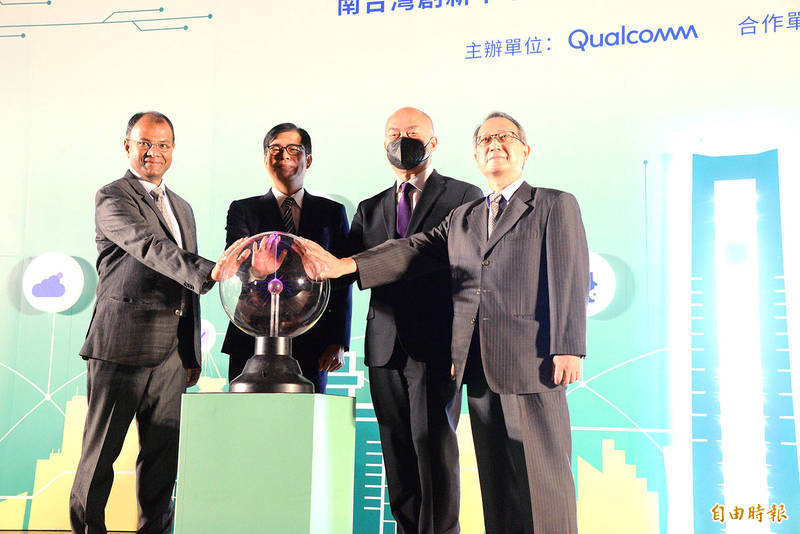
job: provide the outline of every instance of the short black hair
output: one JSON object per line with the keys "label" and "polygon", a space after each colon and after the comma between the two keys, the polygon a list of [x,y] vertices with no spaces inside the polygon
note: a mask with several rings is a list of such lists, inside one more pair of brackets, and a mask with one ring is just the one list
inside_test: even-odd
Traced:
{"label": "short black hair", "polygon": [[174,127],[170,119],[162,113],[155,111],[146,111],[144,112],[139,112],[135,114],[129,119],[126,130],[126,139],[130,136],[131,132],[134,127],[144,116],[151,116],[155,122],[165,122],[169,125],[172,135],[174,144],[175,136]]}
{"label": "short black hair", "polygon": [[514,124],[518,129],[521,141],[525,144],[527,144],[526,135],[524,129],[518,121],[508,114],[500,111],[496,111],[488,114],[476,128],[473,134],[473,145],[477,145],[477,136],[480,129],[487,120],[494,118],[503,118],[508,120]]}
{"label": "short black hair", "polygon": [[287,122],[285,123],[280,123],[269,130],[265,136],[263,142],[263,146],[264,154],[266,154],[268,147],[276,136],[284,132],[291,131],[297,131],[301,138],[301,143],[307,156],[312,154],[312,145],[310,136],[306,130],[297,126],[293,123]]}

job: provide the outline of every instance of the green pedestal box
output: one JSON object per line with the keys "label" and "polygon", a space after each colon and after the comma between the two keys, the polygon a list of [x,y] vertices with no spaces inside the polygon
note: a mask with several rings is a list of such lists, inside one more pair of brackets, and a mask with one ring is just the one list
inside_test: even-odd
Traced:
{"label": "green pedestal box", "polygon": [[219,394],[187,394],[183,396],[180,435],[175,534],[307,534],[352,534],[355,425],[355,398],[314,394]]}

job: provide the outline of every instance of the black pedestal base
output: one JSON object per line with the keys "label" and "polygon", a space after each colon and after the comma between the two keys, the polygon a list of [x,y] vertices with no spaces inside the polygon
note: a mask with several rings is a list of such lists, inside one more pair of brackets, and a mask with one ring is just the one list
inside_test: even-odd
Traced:
{"label": "black pedestal base", "polygon": [[247,361],[241,374],[230,383],[229,391],[235,393],[314,393],[314,387],[312,382],[302,376],[301,369],[297,361],[291,357],[291,343],[289,338],[256,338],[256,354]]}

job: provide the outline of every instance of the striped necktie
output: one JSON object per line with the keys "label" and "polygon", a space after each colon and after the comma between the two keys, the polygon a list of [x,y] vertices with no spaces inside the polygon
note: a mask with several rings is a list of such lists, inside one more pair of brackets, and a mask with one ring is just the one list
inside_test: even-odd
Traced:
{"label": "striped necktie", "polygon": [[282,204],[282,219],[284,231],[291,234],[295,234],[296,232],[294,223],[293,212],[292,208],[296,203],[294,199],[290,196],[286,197]]}

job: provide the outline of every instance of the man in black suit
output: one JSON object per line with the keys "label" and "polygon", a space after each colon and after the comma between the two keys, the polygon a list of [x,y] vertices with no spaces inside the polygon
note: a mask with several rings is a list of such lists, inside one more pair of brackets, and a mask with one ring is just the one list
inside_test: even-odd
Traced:
{"label": "man in black suit", "polygon": [[[312,195],[303,188],[305,174],[312,162],[311,138],[305,130],[291,123],[281,123],[269,130],[263,141],[264,161],[272,186],[266,194],[234,201],[230,205],[227,216],[226,243],[230,244],[243,237],[270,231],[282,231],[312,239],[333,253],[344,254],[348,228],[344,205],[323,197]],[[321,319],[309,330],[293,339],[293,357],[299,362],[303,376],[313,382],[316,392],[325,393],[328,371],[335,371],[343,365],[345,352],[349,347],[351,310],[351,290],[349,285],[334,284],[328,305]],[[230,322],[221,351],[230,355],[228,376],[230,382],[241,373],[246,362],[254,353],[255,339]]]}
{"label": "man in black suit", "polygon": [[[451,534],[459,532],[459,474],[458,451],[455,431],[460,410],[460,397],[455,381],[451,379],[450,334],[452,318],[449,273],[440,271],[411,281],[400,281],[371,290],[365,341],[365,362],[369,368],[370,390],[379,427],[391,507],[399,534]],[[392,239],[431,229],[440,223],[453,208],[482,196],[478,187],[438,174],[432,166],[432,155],[438,143],[430,116],[415,108],[402,108],[391,115],[386,123],[384,146],[396,179],[391,187],[359,204],[348,239],[348,253],[354,254]]]}
{"label": "man in black suit", "polygon": [[198,256],[194,217],[190,205],[165,185],[162,177],[171,165],[175,134],[170,120],[158,111],[135,114],[128,123],[124,145],[131,167],[124,177],[101,188],[96,194],[97,300],[81,355],[87,362],[87,385],[88,407],[81,454],[70,496],[70,521],[73,534],[106,534],[105,508],[113,482],[113,467],[133,417],[137,419],[140,448],[136,466],[138,517],[138,534],[166,534],[172,531],[173,514],[172,493],[176,477],[181,393],[198,381],[201,366],[199,293],[206,293],[217,281],[236,271],[238,257],[240,242],[224,253],[217,264]]}
{"label": "man in black suit", "polygon": [[486,534],[577,534],[577,517],[574,483],[571,470],[571,432],[565,387],[579,378],[586,345],[586,302],[589,286],[589,253],[576,197],[563,191],[530,186],[521,175],[531,150],[521,125],[506,113],[492,112],[474,133],[474,156],[479,169],[487,179],[492,195],[457,208],[432,230],[391,242],[338,261],[313,243],[301,243],[310,257],[320,262],[319,275],[333,277],[357,273],[361,287],[377,287],[429,271],[431,261],[450,272],[453,309],[452,352],[457,382],[467,384],[468,403],[479,472]]}

